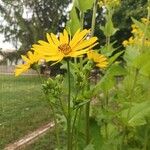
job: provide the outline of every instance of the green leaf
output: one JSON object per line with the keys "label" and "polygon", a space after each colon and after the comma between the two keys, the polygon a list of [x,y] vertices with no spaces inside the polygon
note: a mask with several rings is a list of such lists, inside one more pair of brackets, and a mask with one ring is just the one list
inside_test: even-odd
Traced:
{"label": "green leaf", "polygon": [[115,54],[111,57],[109,59],[109,65],[110,65],[122,54],[123,54],[124,51],[120,51],[122,52],[119,52]]}
{"label": "green leaf", "polygon": [[115,64],[114,64],[111,66],[110,67],[107,71],[103,78],[101,79],[93,89],[94,94],[98,93],[100,90],[107,91],[111,89],[115,84],[116,80],[115,79],[116,76],[126,75],[126,70],[121,66],[119,66],[121,65],[117,63]]}
{"label": "green leaf", "polygon": [[139,72],[144,75],[149,76],[150,76],[150,61],[149,63],[150,57],[150,53],[148,52],[143,54],[142,54],[135,59],[133,63],[134,67],[138,68],[140,71]]}
{"label": "green leaf", "polygon": [[90,120],[90,124],[91,138],[92,143],[94,146],[95,150],[101,150],[102,144],[103,144],[103,140],[100,130],[100,126],[98,126],[97,122],[93,119]]}
{"label": "green leaf", "polygon": [[112,42],[114,43],[110,43],[108,46],[107,44],[103,47],[100,49],[100,52],[106,56],[108,57],[112,55],[113,52],[117,50],[117,48],[113,48],[113,45],[117,42]]}
{"label": "green leaf", "polygon": [[147,101],[140,103],[136,104],[130,108],[127,109],[122,113],[124,118],[128,117],[126,118],[128,119],[127,122],[129,126],[133,126],[133,127],[142,125],[146,124],[146,118],[149,117],[150,117],[150,102],[148,101]]}
{"label": "green leaf", "polygon": [[149,62],[150,58],[150,53],[146,53],[142,54],[138,56],[137,55],[137,59],[136,57],[133,63],[134,67],[138,68],[139,69],[145,65],[145,64]]}
{"label": "green leaf", "polygon": [[134,64],[133,64],[135,60],[139,55],[140,57],[140,53],[139,50],[135,47],[130,46],[128,47],[127,48],[125,52],[124,57],[123,57],[126,62],[128,66],[134,66]]}
{"label": "green leaf", "polygon": [[119,63],[116,63],[114,64],[109,68],[107,73],[111,75],[112,76],[117,76],[126,75],[127,72],[126,71]]}
{"label": "green leaf", "polygon": [[150,77],[150,62],[149,62],[141,68],[139,72],[144,75]]}
{"label": "green leaf", "polygon": [[75,4],[78,9],[82,12],[86,12],[87,10],[92,8],[94,1],[95,0],[75,0]]}
{"label": "green leaf", "polygon": [[106,22],[105,26],[100,27],[100,28],[103,32],[106,37],[110,37],[115,34],[118,29],[114,28],[113,22],[112,21],[111,16],[107,16],[106,18],[107,22]]}
{"label": "green leaf", "polygon": [[81,25],[78,17],[77,14],[75,7],[73,7],[71,12],[70,15],[70,19],[67,23],[66,28],[69,33],[73,36],[77,30],[81,28]]}
{"label": "green leaf", "polygon": [[85,150],[95,150],[94,147],[94,145],[92,144],[87,145],[84,149]]}

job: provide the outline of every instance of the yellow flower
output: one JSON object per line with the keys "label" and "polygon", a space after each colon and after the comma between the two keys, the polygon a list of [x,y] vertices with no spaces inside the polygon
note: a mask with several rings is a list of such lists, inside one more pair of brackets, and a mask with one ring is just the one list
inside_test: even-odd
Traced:
{"label": "yellow flower", "polygon": [[40,56],[36,53],[32,53],[30,50],[27,54],[27,58],[25,55],[21,55],[22,58],[25,63],[23,64],[19,64],[21,65],[16,66],[15,72],[15,76],[18,76],[22,73],[26,71],[30,68],[31,68],[31,67],[33,64],[38,62],[40,58]]}
{"label": "yellow flower", "polygon": [[110,6],[115,7],[119,5],[120,5],[120,0],[99,0],[98,4],[99,4],[100,7],[104,6],[108,6],[106,5]]}
{"label": "yellow flower", "polygon": [[63,31],[63,33],[60,33],[59,37],[55,37],[57,36],[52,33],[50,34],[47,33],[47,38],[48,42],[43,41],[41,40],[37,42],[40,44],[34,44],[32,47],[33,50],[37,53],[43,56],[43,58],[47,61],[56,61],[56,63],[60,62],[63,58],[70,57],[77,57],[82,55],[85,54],[96,45],[99,43],[97,43],[97,39],[96,37],[92,37],[88,39],[87,38],[87,37],[90,32],[90,30],[87,30],[85,29],[81,31],[80,32],[80,28],[75,34],[71,40],[66,30]]}
{"label": "yellow flower", "polygon": [[125,47],[129,45],[129,42],[126,40],[124,40],[122,44],[123,44],[124,48]]}
{"label": "yellow flower", "polygon": [[92,49],[91,51],[90,51],[86,54],[88,55],[88,59],[89,59],[93,60],[96,64],[97,67],[102,68],[106,68],[108,64],[108,62],[107,58],[103,55],[93,51]]}
{"label": "yellow flower", "polygon": [[150,22],[150,20],[146,18],[141,18],[141,21],[145,24],[149,24]]}

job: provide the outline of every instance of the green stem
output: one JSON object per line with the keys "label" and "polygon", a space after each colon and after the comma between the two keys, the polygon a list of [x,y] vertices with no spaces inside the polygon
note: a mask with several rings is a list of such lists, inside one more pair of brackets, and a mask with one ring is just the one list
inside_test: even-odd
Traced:
{"label": "green stem", "polygon": [[82,108],[81,106],[79,109],[79,112],[77,118],[77,125],[78,131],[77,129],[76,136],[77,138],[75,140],[75,149],[79,149],[77,148],[78,144],[78,140],[79,134],[79,130],[81,122],[81,118]]}
{"label": "green stem", "polygon": [[68,80],[68,109],[67,124],[67,131],[68,141],[68,145],[67,146],[68,150],[72,150],[72,143],[71,138],[72,140],[71,135],[72,137],[71,130],[71,88],[70,73],[70,69],[69,60],[67,60],[67,66]]}
{"label": "green stem", "polygon": [[86,105],[86,111],[85,109],[86,113],[86,144],[87,146],[90,142],[89,128],[90,128],[89,124],[89,120],[90,116],[89,117],[90,109],[90,103],[89,101]]}
{"label": "green stem", "polygon": [[[86,123],[86,127],[85,131],[86,137],[86,144],[87,146],[90,142],[90,133],[89,129],[90,129],[89,125],[90,111],[90,100],[86,105],[85,111]],[[98,0],[96,0],[94,1],[93,10],[92,18],[91,33],[91,38],[94,34],[95,26],[96,18],[97,6]],[[90,90],[90,87],[89,82],[90,82],[88,78],[89,76],[88,74],[87,77],[87,82],[88,80],[87,90]]]}
{"label": "green stem", "polygon": [[127,130],[125,125],[123,133],[121,140],[120,146],[120,150],[123,150],[124,146],[124,142],[126,137],[126,130]]}
{"label": "green stem", "polygon": [[54,122],[55,126],[54,125],[55,129],[55,132],[57,144],[58,150],[60,147],[60,143],[59,134],[59,130],[57,120],[55,111],[53,105],[49,99],[48,95],[45,94],[45,96],[48,101],[50,105],[51,111],[52,109],[52,114],[54,118]]}
{"label": "green stem", "polygon": [[[109,102],[108,99],[108,93],[109,95],[108,90],[106,90],[105,95],[105,110],[107,113],[108,109],[107,111]],[[107,141],[108,139],[108,124],[106,119],[105,126],[105,134]]]}
{"label": "green stem", "polygon": [[147,125],[145,131],[145,135],[144,140],[145,138],[144,143],[143,150],[148,150],[148,137],[149,133],[148,135],[149,131],[148,119],[146,119],[147,121]]}
{"label": "green stem", "polygon": [[[145,26],[144,34],[142,40],[142,46],[141,49],[143,47],[146,37],[145,35],[147,31],[149,23],[146,23],[146,28]],[[148,11],[147,20],[149,20],[150,18],[150,8],[148,6]]]}
{"label": "green stem", "polygon": [[[73,140],[73,135],[75,135],[74,133],[76,120],[77,120],[78,113],[78,109],[76,109],[74,118],[72,126],[72,138]],[[72,139],[71,141],[73,141]],[[74,137],[75,137],[76,136],[74,136]]]}
{"label": "green stem", "polygon": [[96,18],[97,6],[98,0],[95,0],[94,3],[93,10],[92,19],[91,32],[91,38],[94,34],[95,26]]}
{"label": "green stem", "polygon": [[54,125],[55,128],[56,138],[58,150],[60,149],[60,144],[59,133],[59,129],[56,116],[52,103],[50,101],[50,105],[54,119],[55,127]]}
{"label": "green stem", "polygon": [[63,114],[65,117],[66,119],[67,117],[62,101],[61,98],[58,98],[60,103],[60,106],[62,110]]}
{"label": "green stem", "polygon": [[84,13],[81,13],[80,15],[80,19],[81,29],[85,28],[84,27]]}
{"label": "green stem", "polygon": [[[138,69],[136,69],[135,68],[134,73],[133,83],[129,94],[131,94],[129,96],[130,100],[130,104],[127,116],[127,119],[129,119],[131,110],[132,109],[132,105],[133,101],[132,103],[132,98],[134,91],[134,89],[136,85],[138,74]],[[131,67],[131,69],[132,69],[132,68]]]}
{"label": "green stem", "polygon": [[41,83],[45,83],[44,82],[42,78],[39,68],[37,68],[36,71],[41,81]]}

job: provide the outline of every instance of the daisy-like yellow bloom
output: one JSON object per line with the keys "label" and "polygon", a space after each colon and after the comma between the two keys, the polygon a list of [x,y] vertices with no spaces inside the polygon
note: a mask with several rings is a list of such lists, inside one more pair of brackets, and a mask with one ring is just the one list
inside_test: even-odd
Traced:
{"label": "daisy-like yellow bloom", "polygon": [[91,52],[90,50],[87,54],[88,58],[89,59],[93,60],[96,64],[97,67],[102,68],[106,68],[108,64],[108,62],[107,58],[103,55],[93,51],[92,49]]}
{"label": "daisy-like yellow bloom", "polygon": [[18,76],[24,72],[25,72],[30,68],[31,68],[32,65],[36,63],[40,60],[40,58],[39,54],[35,53],[33,53],[30,51],[28,51],[27,56],[23,55],[21,55],[22,59],[24,62],[24,64],[19,64],[21,65],[16,66],[15,72],[15,76]]}
{"label": "daisy-like yellow bloom", "polygon": [[54,63],[56,63],[60,62],[63,58],[70,57],[76,57],[81,56],[84,54],[85,54],[97,44],[97,37],[93,37],[89,38],[86,37],[90,34],[90,30],[85,29],[81,31],[80,32],[80,28],[75,34],[71,40],[70,36],[65,29],[62,34],[61,32],[59,36],[60,37],[58,37],[52,33],[50,34],[47,33],[47,40],[48,42],[40,40],[40,41],[37,42],[40,44],[35,44],[32,46],[32,50],[33,50],[40,55],[42,55],[45,60],[48,61],[57,61]]}

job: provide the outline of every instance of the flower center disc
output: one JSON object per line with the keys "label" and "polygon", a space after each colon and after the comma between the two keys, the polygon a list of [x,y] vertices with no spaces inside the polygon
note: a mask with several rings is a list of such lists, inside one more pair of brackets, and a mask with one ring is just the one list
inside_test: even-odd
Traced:
{"label": "flower center disc", "polygon": [[60,51],[66,55],[68,55],[71,51],[71,47],[67,44],[61,44],[58,48]]}

